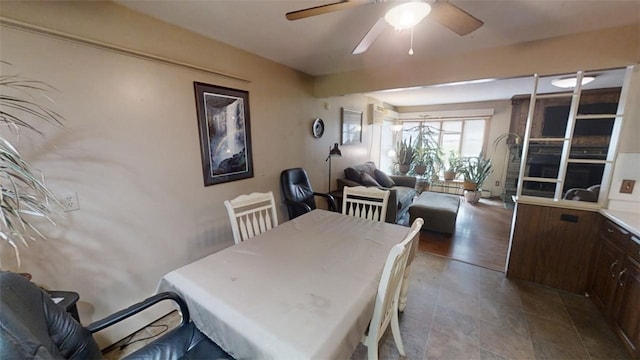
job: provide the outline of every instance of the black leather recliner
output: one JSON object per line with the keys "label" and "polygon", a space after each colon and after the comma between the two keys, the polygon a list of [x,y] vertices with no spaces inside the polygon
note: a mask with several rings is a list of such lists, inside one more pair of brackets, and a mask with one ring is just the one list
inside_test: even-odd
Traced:
{"label": "black leather recliner", "polygon": [[182,322],[169,332],[126,357],[124,359],[234,359],[200,332],[190,320],[188,309],[185,302],[175,293],[167,292],[158,294],[103,319],[84,327],[62,308],[55,304],[48,294],[19,274],[8,272],[0,272],[0,359],[6,360],[43,359],[75,359],[82,360],[103,358],[101,352],[92,334],[140,312],[163,300],[171,300],[177,303],[182,314]]}
{"label": "black leather recliner", "polygon": [[314,209],[316,209],[315,196],[320,196],[327,199],[330,211],[338,211],[338,207],[334,198],[331,194],[314,192],[312,188],[307,174],[305,170],[301,168],[293,168],[282,171],[280,179],[284,201],[288,208],[289,219],[293,219]]}

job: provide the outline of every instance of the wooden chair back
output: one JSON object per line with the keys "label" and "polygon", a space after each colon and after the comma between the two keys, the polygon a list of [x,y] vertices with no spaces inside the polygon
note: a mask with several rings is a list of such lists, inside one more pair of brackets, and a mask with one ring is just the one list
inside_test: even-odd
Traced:
{"label": "wooden chair back", "polygon": [[389,196],[389,191],[371,187],[358,186],[352,187],[345,186],[343,189],[343,195],[342,214],[378,221],[385,222]]}
{"label": "wooden chair back", "polygon": [[369,326],[368,334],[364,337],[362,341],[368,348],[368,360],[374,360],[378,359],[378,345],[380,339],[384,334],[389,324],[391,324],[392,332],[398,351],[401,356],[406,356],[401,338],[398,317],[398,305],[400,292],[406,266],[412,244],[423,224],[423,220],[417,217],[414,221],[407,235],[403,241],[392,248],[387,258],[377,292],[373,316]]}
{"label": "wooden chair back", "polygon": [[234,240],[236,244],[276,227],[278,224],[273,194],[271,191],[267,193],[253,193],[246,195],[241,195],[231,200],[225,200],[224,204],[227,210],[231,223]]}

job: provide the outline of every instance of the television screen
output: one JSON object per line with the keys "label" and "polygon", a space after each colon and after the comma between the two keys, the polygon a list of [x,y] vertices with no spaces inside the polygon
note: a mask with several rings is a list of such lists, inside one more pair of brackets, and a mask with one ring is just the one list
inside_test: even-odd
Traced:
{"label": "television screen", "polygon": [[[560,106],[550,106],[545,109],[544,123],[542,131],[542,137],[563,137],[565,133],[567,123],[570,109],[570,105],[562,105]],[[611,135],[615,119],[613,118],[608,118],[604,119],[577,119],[574,131],[574,136],[606,136]],[[617,111],[618,103],[596,103],[594,104],[584,104],[579,106],[578,113],[582,115],[595,114],[615,114]]]}

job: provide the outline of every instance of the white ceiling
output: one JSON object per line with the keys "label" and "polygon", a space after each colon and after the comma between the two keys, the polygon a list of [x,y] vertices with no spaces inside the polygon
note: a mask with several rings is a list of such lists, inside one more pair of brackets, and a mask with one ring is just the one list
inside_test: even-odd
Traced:
{"label": "white ceiling", "polygon": [[[284,13],[338,1],[334,0],[158,0],[152,1],[114,0],[124,6],[299,70],[312,75],[322,75],[397,63],[407,60],[410,40],[409,31],[396,32],[389,26],[365,54],[352,55],[351,51],[392,1],[380,4],[373,2],[350,9],[294,21],[286,20]],[[483,21],[484,25],[473,33],[462,37],[427,18],[414,28],[414,57],[421,58],[459,54],[471,51],[640,22],[640,0],[451,0],[450,2]],[[419,95],[418,89],[405,94],[397,92],[372,93],[371,96],[396,106],[420,105],[487,100],[510,98],[512,94],[529,92],[532,86],[530,80],[522,82],[513,79],[481,84],[452,87],[433,87]],[[510,95],[504,97],[508,85]]]}

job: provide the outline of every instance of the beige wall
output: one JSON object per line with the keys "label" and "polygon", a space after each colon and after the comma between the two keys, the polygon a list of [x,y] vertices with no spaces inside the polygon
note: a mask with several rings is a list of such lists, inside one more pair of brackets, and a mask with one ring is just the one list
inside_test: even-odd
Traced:
{"label": "beige wall", "polygon": [[592,70],[622,67],[640,62],[640,23],[633,25],[609,29],[601,31],[576,34],[514,45],[476,51],[463,54],[426,60],[417,58],[397,66],[387,66],[318,77],[315,82],[315,95],[320,96],[332,96],[378,90],[427,85],[486,78],[505,78],[525,76],[535,74],[546,75],[572,73],[578,70]]}
{"label": "beige wall", "polygon": [[[323,191],[327,186],[328,164],[324,161],[330,145],[339,141],[340,106],[366,110],[365,96],[354,95],[332,99],[317,99],[311,96],[312,79],[308,76],[267,60],[137,14],[108,2],[2,3],[2,17],[27,22],[53,30],[237,75],[250,81],[245,81],[147,59],[4,25],[0,29],[0,57],[13,65],[1,67],[2,74],[18,74],[43,81],[55,87],[53,108],[66,118],[64,128],[44,127],[45,137],[27,136],[20,143],[26,157],[47,175],[47,184],[59,194],[78,192],[80,210],[61,214],[55,227],[44,224],[43,229],[50,239],[32,243],[29,249],[22,249],[22,271],[32,272],[35,282],[48,288],[73,290],[80,293],[80,316],[85,325],[152,294],[161,276],[173,269],[233,244],[228,218],[222,202],[239,194],[254,191],[273,191],[280,204],[279,175],[284,168],[302,166],[307,170],[315,187]],[[193,85],[194,81],[248,90],[249,96],[255,178],[205,187],[203,183]],[[362,145],[343,147],[344,157],[333,162],[333,178],[340,174],[345,164],[368,159],[369,128],[365,127]],[[159,316],[162,311],[156,311],[102,334],[100,340],[103,345],[119,339]],[[327,129],[321,140],[311,137],[311,123],[315,117],[324,118]],[[2,266],[17,270],[11,249],[2,243]],[[285,208],[279,206],[279,221],[287,220]]]}
{"label": "beige wall", "polygon": [[[0,58],[13,66],[1,65],[2,74],[16,73],[46,82],[57,88],[54,107],[67,119],[63,129],[45,127],[45,137],[25,137],[26,156],[47,174],[47,183],[59,193],[78,192],[80,210],[61,215],[57,226],[44,228],[50,239],[33,243],[28,250],[22,249],[23,269],[32,273],[36,282],[50,288],[75,290],[81,294],[80,315],[86,324],[152,294],[160,277],[167,272],[232,244],[231,232],[222,201],[250,191],[272,191],[280,198],[278,179],[281,169],[302,165],[309,173],[313,186],[323,191],[327,188],[328,163],[324,162],[330,146],[340,139],[340,107],[364,110],[363,144],[342,147],[343,157],[333,159],[333,178],[340,176],[344,166],[377,158],[378,127],[366,125],[368,99],[360,95],[339,96],[344,92],[325,91],[321,98],[312,97],[314,78],[248,53],[133,12],[109,2],[4,2],[0,8],[1,16],[90,40],[128,48],[234,75],[246,81],[133,56],[4,25],[0,27]],[[249,90],[255,178],[203,187],[193,88],[193,81]],[[491,56],[479,57],[478,68],[457,72],[462,64],[417,71],[419,85],[491,74],[522,74],[536,69],[535,61],[525,66],[508,66],[509,71],[500,71],[505,63],[488,61]],[[417,84],[409,77],[390,69],[381,85],[372,88],[373,73],[351,74],[340,81],[355,86],[344,90],[349,93]],[[103,344],[119,338],[146,323],[158,314],[150,314],[104,336]],[[311,137],[311,122],[318,116],[326,122],[326,133],[320,140]],[[544,70],[563,72],[576,70],[575,62],[565,65],[543,66]],[[618,50],[610,52],[606,43],[602,56],[628,61]],[[320,78],[318,88],[335,88],[336,79]],[[16,268],[10,252],[3,251],[3,266]],[[609,64],[613,62],[594,55],[594,64]],[[287,220],[282,206],[278,209],[280,221]],[[546,48],[539,44],[533,44],[530,51]],[[408,75],[416,68],[406,67]]]}

